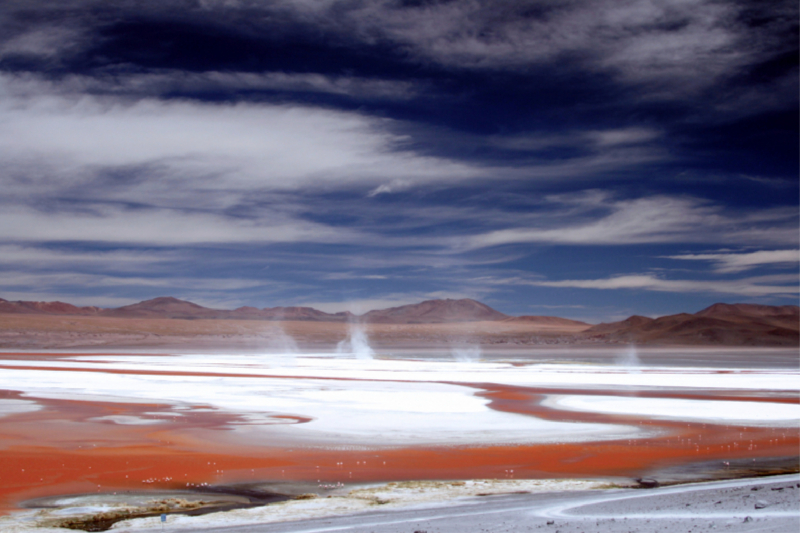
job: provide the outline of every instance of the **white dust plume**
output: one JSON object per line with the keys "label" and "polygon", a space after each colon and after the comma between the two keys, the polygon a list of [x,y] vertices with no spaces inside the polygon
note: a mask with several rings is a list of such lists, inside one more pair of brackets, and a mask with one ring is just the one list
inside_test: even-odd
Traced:
{"label": "white dust plume", "polygon": [[459,362],[475,362],[479,361],[482,354],[481,346],[472,345],[465,347],[451,348],[451,354],[454,359]]}
{"label": "white dust plume", "polygon": [[359,323],[354,323],[350,322],[348,329],[348,337],[337,344],[337,353],[341,354],[352,353],[358,359],[372,359],[375,354],[374,350],[370,347],[367,334],[363,325]]}
{"label": "white dust plume", "polygon": [[641,361],[638,356],[635,345],[630,345],[625,353],[619,356],[615,359],[615,363],[620,366],[623,366],[627,368],[630,373],[640,373]]}

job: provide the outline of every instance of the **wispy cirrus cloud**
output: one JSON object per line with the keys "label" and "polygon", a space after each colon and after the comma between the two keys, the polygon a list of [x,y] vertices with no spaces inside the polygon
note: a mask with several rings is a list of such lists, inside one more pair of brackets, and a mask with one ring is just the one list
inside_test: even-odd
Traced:
{"label": "wispy cirrus cloud", "polygon": [[204,277],[183,277],[179,276],[165,277],[140,277],[122,276],[107,274],[31,272],[27,271],[2,271],[0,275],[0,287],[16,289],[23,286],[38,287],[47,290],[54,287],[87,286],[99,288],[120,287],[131,287],[153,289],[161,289],[213,291],[221,292],[255,288],[265,284],[263,281],[256,280]]}
{"label": "wispy cirrus cloud", "polygon": [[506,228],[477,235],[465,239],[462,245],[469,249],[512,244],[533,243],[600,245],[624,245],[650,243],[733,243],[737,244],[766,243],[782,244],[797,242],[796,223],[798,212],[792,208],[758,211],[737,216],[726,212],[720,206],[694,198],[667,196],[658,196],[626,200],[615,200],[603,194],[593,196],[575,195],[574,201],[567,195],[554,198],[556,202],[574,205],[586,210],[588,214],[547,226]]}
{"label": "wispy cirrus cloud", "polygon": [[176,250],[155,249],[139,250],[132,249],[122,250],[82,250],[45,248],[37,246],[13,244],[1,244],[0,249],[0,266],[6,267],[24,265],[46,267],[53,265],[76,267],[112,267],[118,270],[124,270],[128,264],[130,268],[152,268],[154,264],[185,259],[184,255]]}
{"label": "wispy cirrus cloud", "polygon": [[197,97],[227,95],[238,95],[243,92],[266,94],[273,92],[288,94],[315,93],[348,97],[360,100],[405,100],[419,96],[425,89],[424,84],[400,80],[314,73],[276,72],[218,71],[213,70],[198,72],[170,69],[154,69],[143,72],[130,72],[108,69],[86,74],[67,74],[56,81],[44,79],[31,73],[18,73],[10,80],[6,81],[7,89],[21,95],[29,91],[40,92],[45,89],[52,94],[69,95],[86,94],[112,96],[123,98],[156,98],[165,94],[183,94]]}
{"label": "wispy cirrus cloud", "polygon": [[751,277],[737,280],[687,280],[665,279],[649,274],[635,274],[596,279],[545,280],[518,280],[510,283],[546,287],[609,290],[618,290],[623,289],[679,293],[704,293],[723,294],[750,297],[779,296],[789,296],[798,294],[800,290],[796,283],[796,276],[792,275]]}
{"label": "wispy cirrus cloud", "polygon": [[[350,9],[338,11],[329,22],[355,29],[354,35],[363,39],[387,38],[406,45],[413,54],[422,59],[464,68],[505,69],[525,69],[538,64],[554,62],[566,57],[576,58],[588,68],[610,72],[628,83],[661,84],[661,95],[665,86],[681,94],[702,89],[722,77],[734,75],[744,66],[768,54],[776,46],[775,37],[753,43],[746,53],[741,47],[758,29],[745,23],[750,6],[703,1],[689,3],[677,0],[655,3],[642,0],[590,2],[517,2],[512,4],[488,0],[474,0],[466,2],[426,3],[408,6],[386,1],[353,3]],[[765,18],[775,34],[788,31],[793,10],[789,3],[784,3],[783,17]],[[293,8],[311,17],[330,16],[331,11],[299,4]]]}
{"label": "wispy cirrus cloud", "polygon": [[722,273],[735,273],[761,266],[790,267],[800,262],[800,249],[788,249],[786,250],[762,250],[744,253],[715,253],[685,254],[665,256],[670,259],[709,262],[713,264],[715,271]]}
{"label": "wispy cirrus cloud", "polygon": [[[572,67],[611,75],[621,82],[636,85],[645,95],[674,98],[698,92],[720,81],[737,75],[754,63],[766,61],[784,51],[782,41],[795,30],[797,6],[789,1],[768,3],[699,1],[667,0],[656,3],[645,0],[560,2],[531,0],[510,3],[497,0],[471,0],[459,2],[400,3],[390,0],[361,0],[353,2],[249,2],[205,1],[191,6],[175,1],[133,7],[117,3],[111,6],[99,0],[81,0],[70,2],[7,2],[4,10],[8,20],[31,20],[25,12],[36,8],[41,22],[32,28],[20,23],[8,25],[5,45],[9,54],[43,56],[74,54],[96,45],[98,29],[106,31],[136,15],[151,21],[207,30],[216,34],[240,36],[248,43],[270,42],[281,38],[312,42],[323,38],[342,48],[382,46],[398,50],[408,62],[431,63],[447,68],[518,71],[568,61]],[[71,38],[55,36],[71,31]]]}
{"label": "wispy cirrus cloud", "polygon": [[0,58],[17,57],[55,58],[78,50],[85,44],[82,32],[78,28],[45,23],[41,26],[35,26],[27,31],[23,31],[19,33],[10,35],[0,44]]}
{"label": "wispy cirrus cloud", "polygon": [[170,245],[185,246],[203,243],[245,243],[249,242],[268,243],[295,242],[355,242],[358,238],[358,231],[284,217],[278,214],[273,219],[259,220],[222,216],[216,213],[196,212],[174,209],[122,209],[112,206],[101,206],[91,212],[64,212],[46,213],[28,208],[6,208],[0,215],[0,239],[9,242],[48,242],[79,241],[131,245]]}

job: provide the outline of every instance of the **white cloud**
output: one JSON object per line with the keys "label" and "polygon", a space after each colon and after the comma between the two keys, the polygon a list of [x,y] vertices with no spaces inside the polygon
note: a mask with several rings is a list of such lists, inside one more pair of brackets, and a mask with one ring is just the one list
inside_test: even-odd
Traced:
{"label": "white cloud", "polygon": [[372,183],[413,178],[423,180],[463,179],[478,176],[478,169],[454,161],[398,150],[408,138],[389,132],[392,120],[369,117],[358,113],[298,105],[241,104],[213,104],[185,101],[161,101],[153,99],[130,101],[100,97],[48,93],[50,87],[29,80],[22,82],[7,75],[0,77],[0,124],[0,158],[6,163],[35,169],[50,176],[50,181],[58,182],[57,176],[52,176],[52,168],[58,168],[58,176],[93,173],[100,169],[156,165],[161,179],[192,183],[211,189],[292,189],[329,184]]}
{"label": "white cloud", "polygon": [[423,87],[407,81],[349,76],[338,76],[315,73],[269,72],[264,73],[211,71],[197,72],[163,69],[158,69],[142,73],[119,73],[107,74],[101,71],[91,76],[73,74],[65,76],[56,83],[47,83],[29,74],[20,74],[15,77],[18,91],[26,84],[46,88],[50,93],[63,95],[78,94],[100,94],[137,97],[157,97],[163,94],[186,92],[195,94],[244,91],[281,91],[301,93],[320,93],[374,100],[405,100],[417,96]]}
{"label": "white cloud", "polygon": [[702,254],[687,254],[668,256],[666,258],[681,260],[708,261],[713,263],[716,271],[722,273],[733,273],[760,266],[766,265],[787,267],[800,262],[800,249],[788,250],[764,250],[747,253],[724,253]]}
{"label": "white cloud", "polygon": [[[404,190],[416,185],[437,184],[492,179],[513,180],[583,178],[596,174],[663,160],[667,155],[659,148],[646,143],[659,135],[657,131],[639,128],[578,132],[557,141],[589,146],[591,153],[566,160],[533,162],[523,167],[497,167],[420,154],[409,149],[410,136],[393,131],[414,126],[356,112],[294,104],[281,105],[262,103],[218,104],[184,100],[163,100],[116,95],[94,96],[84,93],[80,82],[70,89],[33,76],[1,74],[0,87],[0,161],[5,167],[6,194],[51,196],[82,186],[80,197],[161,205],[230,205],[240,200],[240,195],[255,191],[369,187],[369,197]],[[524,146],[527,140],[496,139],[495,145]],[[131,175],[108,184],[102,181],[107,174]],[[234,82],[239,74],[219,74],[219,83]],[[301,78],[308,84],[326,85],[326,78]],[[331,85],[358,83],[333,80]],[[295,83],[295,78],[287,75],[286,83]]]}
{"label": "white cloud", "polygon": [[[633,289],[662,292],[689,293],[713,293],[732,294],[751,297],[768,296],[790,296],[798,294],[799,290],[794,276],[757,277],[738,280],[671,280],[663,279],[647,274],[627,275],[598,279],[545,281],[518,281],[514,283],[536,286],[564,288],[575,288],[608,290]],[[781,283],[795,283],[791,285],[785,284],[774,284]]]}
{"label": "white cloud", "polygon": [[76,28],[60,25],[33,27],[31,30],[17,35],[0,44],[0,57],[5,57],[17,55],[36,56],[47,58],[62,56],[68,51],[77,49],[83,44],[84,38],[81,32]]}
{"label": "white cloud", "polygon": [[306,221],[293,219],[277,214],[273,219],[255,221],[248,219],[222,216],[218,214],[164,209],[125,210],[113,207],[98,208],[95,213],[43,213],[22,207],[14,208],[7,207],[0,214],[0,239],[7,242],[36,241],[40,242],[77,241],[87,241],[134,244],[183,245],[220,242],[224,243],[339,242],[352,242],[365,238],[355,230],[341,229]]}
{"label": "white cloud", "polygon": [[[776,42],[796,25],[796,10],[791,2],[764,5],[706,0],[572,0],[568,2],[548,0],[463,0],[456,2],[424,2],[411,4],[389,0],[353,1],[297,1],[248,2],[205,0],[195,8],[170,0],[158,4],[129,6],[115,3],[111,12],[121,19],[134,16],[168,22],[211,23],[225,32],[255,38],[273,33],[312,32],[333,41],[369,45],[389,43],[417,62],[434,62],[452,68],[526,70],[533,65],[554,64],[567,57],[572,64],[579,64],[586,70],[608,73],[625,82],[648,86],[649,94],[668,98],[702,90],[727,77],[741,73],[747,66],[770,58],[779,47]],[[108,8],[106,0],[73,0],[71,16],[64,16],[64,1],[56,3],[6,2],[0,10],[11,20],[17,11],[35,9],[63,22],[58,28],[36,27],[23,34],[9,37],[8,47],[40,54],[70,54],[72,47],[80,49],[87,36],[57,37],[60,32],[81,32],[95,23],[94,14]],[[319,90],[350,93],[356,89],[331,82],[296,78],[288,82],[291,90]],[[368,94],[388,93],[379,87],[370,87]],[[279,78],[256,83],[283,84]],[[745,22],[753,18],[759,19],[758,26]]]}
{"label": "white cloud", "polygon": [[382,194],[388,194],[397,192],[402,191],[408,189],[411,185],[410,181],[404,180],[394,180],[389,183],[383,184],[370,191],[367,196],[372,197]]}
{"label": "white cloud", "polygon": [[690,242],[702,242],[745,244],[754,243],[796,243],[798,235],[796,225],[797,210],[793,209],[767,210],[736,216],[723,213],[720,207],[692,198],[660,196],[618,201],[609,200],[606,195],[585,196],[577,195],[575,203],[566,195],[552,196],[551,201],[579,206],[587,209],[602,209],[604,214],[583,217],[590,219],[579,222],[566,221],[559,225],[553,223],[548,227],[518,227],[491,231],[462,240],[457,244],[468,249],[519,243],[547,243],[597,245]]}
{"label": "white cloud", "polygon": [[253,288],[263,286],[264,282],[259,280],[230,278],[165,277],[150,278],[146,277],[124,276],[67,272],[57,273],[20,271],[2,271],[0,275],[0,287],[17,288],[24,286],[39,287],[46,291],[53,287],[85,287],[108,288],[121,287],[144,288],[162,288],[170,290],[183,289],[206,291],[228,291]]}
{"label": "white cloud", "polygon": [[591,131],[586,135],[595,142],[598,146],[603,147],[638,144],[649,142],[658,139],[662,134],[658,131],[650,128],[632,127],[633,128],[614,129]]}
{"label": "white cloud", "polygon": [[0,265],[13,265],[28,264],[32,266],[46,267],[52,264],[57,264],[61,266],[71,265],[112,267],[119,269],[130,267],[135,268],[141,268],[155,263],[178,259],[182,256],[174,250],[145,251],[119,250],[98,251],[60,250],[18,245],[7,244],[0,246]]}
{"label": "white cloud", "polygon": [[358,279],[379,280],[389,279],[391,277],[386,275],[370,274],[361,274],[354,272],[335,272],[333,273],[325,274],[323,277],[328,280],[354,280]]}
{"label": "white cloud", "polygon": [[[417,6],[401,6],[389,0],[357,4],[351,10],[309,10],[300,5],[296,9],[323,26],[337,25],[365,41],[387,39],[407,46],[411,53],[424,60],[465,68],[498,69],[526,69],[532,65],[555,62],[566,55],[583,61],[589,69],[609,72],[627,82],[652,84],[655,90],[669,96],[663,89],[683,93],[707,87],[721,77],[731,75],[769,49],[770,37],[762,28],[750,28],[739,21],[741,6],[708,1],[666,0],[656,3],[649,0],[553,2],[500,2],[489,0],[470,0],[458,2],[424,3]],[[752,34],[762,31],[760,40]]]}
{"label": "white cloud", "polygon": [[[651,143],[660,139],[664,133],[652,128],[636,127],[623,128],[579,130],[562,133],[506,135],[500,136],[492,136],[484,139],[491,146],[495,146],[503,149],[534,152],[546,150],[558,147],[567,148],[583,148],[589,150],[600,150],[607,152],[612,149]],[[653,158],[661,153],[653,149]]]}

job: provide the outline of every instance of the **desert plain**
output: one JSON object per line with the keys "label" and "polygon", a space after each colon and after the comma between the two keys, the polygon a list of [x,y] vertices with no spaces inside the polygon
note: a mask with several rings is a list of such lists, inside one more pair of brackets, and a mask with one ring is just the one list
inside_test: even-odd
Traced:
{"label": "desert plain", "polygon": [[[770,346],[712,343],[708,338],[730,338],[755,329],[736,313],[732,334],[706,318],[694,344],[681,343],[693,319],[682,318],[673,342],[619,339],[631,326],[603,326],[617,336],[590,334],[595,326],[549,317],[498,317],[493,320],[426,321],[272,320],[11,313],[0,315],[0,456],[0,527],[3,531],[106,530],[196,530],[229,526],[249,531],[329,530],[308,520],[339,516],[335,531],[423,531],[414,521],[430,514],[429,531],[447,531],[442,509],[467,508],[487,531],[522,531],[555,525],[552,501],[538,514],[517,516],[501,529],[501,513],[535,508],[540,498],[573,501],[627,501],[626,491],[672,498],[671,522],[636,523],[636,531],[722,526],[738,531],[787,531],[800,523],[800,508],[795,487],[800,441],[800,369],[791,334],[767,323]],[[708,486],[713,501],[700,513],[675,515],[676,501],[693,504],[705,489],[681,490],[686,483],[759,477],[784,474],[759,509],[740,485]],[[611,503],[589,517],[608,531],[627,531],[622,503],[617,513]],[[561,509],[561,530],[584,530],[588,517],[566,519]],[[489,501],[500,502],[495,510],[479,515]]]}

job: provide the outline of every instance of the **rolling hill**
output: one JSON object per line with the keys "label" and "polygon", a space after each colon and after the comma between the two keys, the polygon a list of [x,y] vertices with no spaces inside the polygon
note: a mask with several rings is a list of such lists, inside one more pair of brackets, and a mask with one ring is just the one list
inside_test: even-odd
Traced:
{"label": "rolling hill", "polygon": [[684,313],[656,318],[633,316],[623,321],[597,325],[582,333],[583,339],[604,342],[628,342],[640,344],[729,345],[787,346],[800,344],[800,308],[796,306],[773,306],[749,304],[724,304],[718,303],[693,314]]}
{"label": "rolling hill", "polygon": [[400,324],[464,322],[485,321],[495,321],[509,319],[508,315],[503,314],[480,302],[470,299],[441,299],[424,301],[420,303],[379,310],[370,311],[359,317],[363,322],[372,323],[396,323]]}
{"label": "rolling hill", "polygon": [[368,324],[427,325],[431,326],[473,322],[498,323],[498,334],[505,326],[528,331],[559,331],[565,344],[612,344],[629,343],[655,345],[800,346],[800,307],[789,305],[779,306],[717,303],[695,313],[682,313],[654,318],[635,315],[621,321],[590,326],[583,322],[553,316],[509,316],[473,299],[442,299],[371,311],[359,316],[346,312],[328,313],[309,307],[295,306],[263,308],[243,307],[232,310],[210,308],[172,297],[160,297],[130,305],[109,309],[90,306],[82,307],[62,302],[10,301],[0,298],[0,314],[104,317],[125,319],[244,320],[334,323],[357,322]]}

